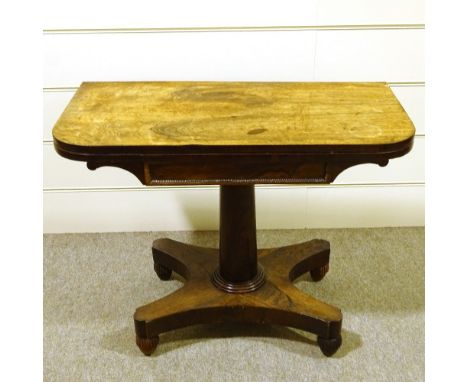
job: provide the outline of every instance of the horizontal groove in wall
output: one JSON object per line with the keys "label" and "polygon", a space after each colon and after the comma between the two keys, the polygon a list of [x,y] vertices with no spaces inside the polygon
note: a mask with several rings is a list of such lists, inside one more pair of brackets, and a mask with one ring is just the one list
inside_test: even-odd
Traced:
{"label": "horizontal groove in wall", "polygon": [[[403,87],[405,86],[410,87],[417,86],[415,87],[421,86],[425,86],[425,82],[423,81],[417,81],[413,82],[388,82],[389,87]],[[44,87],[42,91],[46,93],[53,92],[74,92],[79,88],[77,87]]]}
{"label": "horizontal groove in wall", "polygon": [[[138,192],[142,191],[145,192],[159,190],[182,189],[213,189],[220,186],[208,186],[204,185],[202,186],[168,186],[146,187],[145,186],[139,187],[109,187],[87,188],[86,187],[80,188],[47,188],[43,189],[43,193],[57,193],[80,192],[112,192],[129,191]],[[333,188],[356,187],[420,187],[426,184],[423,182],[400,182],[396,183],[377,183],[355,184],[321,184],[313,185],[307,184],[285,185],[256,185],[256,187],[264,189],[280,189],[301,187],[312,188],[320,187],[321,188]]]}
{"label": "horizontal groove in wall", "polygon": [[390,82],[387,84],[391,87],[423,87],[425,86],[425,82],[423,81],[417,81],[413,82]]}
{"label": "horizontal groove in wall", "polygon": [[43,92],[47,93],[64,92],[74,92],[79,88],[77,87],[44,87],[43,90]]}
{"label": "horizontal groove in wall", "polygon": [[246,31],[286,31],[309,30],[377,30],[400,29],[425,29],[425,24],[371,24],[367,25],[342,25],[296,26],[273,26],[251,27],[191,27],[169,28],[119,28],[75,29],[44,29],[43,34],[91,34],[114,33],[168,33],[191,32],[228,32],[237,31],[241,32]]}

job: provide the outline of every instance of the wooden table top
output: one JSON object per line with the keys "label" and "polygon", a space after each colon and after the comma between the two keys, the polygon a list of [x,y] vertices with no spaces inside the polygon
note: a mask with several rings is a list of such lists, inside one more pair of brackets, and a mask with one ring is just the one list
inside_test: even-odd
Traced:
{"label": "wooden table top", "polygon": [[84,82],[80,87],[54,127],[53,134],[55,142],[76,146],[171,146],[234,146],[373,145],[388,145],[413,138],[415,131],[413,124],[387,84],[383,83],[310,83],[195,82]]}
{"label": "wooden table top", "polygon": [[161,185],[214,184],[221,185],[289,183],[330,183],[345,169],[361,163],[374,163],[384,166],[389,160],[406,154],[411,150],[415,129],[406,113],[386,83],[279,83],[211,82],[103,82],[82,84],[53,129],[55,150],[62,156],[70,159],[85,161],[90,169],[106,166],[120,167],[131,172],[145,185]]}

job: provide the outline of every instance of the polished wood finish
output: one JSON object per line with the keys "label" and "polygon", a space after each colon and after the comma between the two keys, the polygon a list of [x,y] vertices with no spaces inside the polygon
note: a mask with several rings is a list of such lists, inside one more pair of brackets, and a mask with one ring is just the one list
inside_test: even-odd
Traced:
{"label": "polished wood finish", "polygon": [[257,249],[256,234],[255,211],[255,195],[254,186],[220,186],[220,238],[219,249],[220,261],[219,268],[220,274],[224,279],[233,283],[241,283],[253,279],[257,273]]}
{"label": "polished wood finish", "polygon": [[223,291],[231,293],[245,293],[255,291],[265,283],[265,276],[262,268],[257,265],[257,257],[256,229],[255,216],[255,192],[253,184],[244,186],[220,186],[220,231],[219,266],[212,275],[213,284]]}
{"label": "polished wood finish", "polygon": [[[134,315],[135,326],[138,345],[142,343],[147,344],[144,340],[153,340],[157,344],[160,334],[168,331],[197,324],[246,323],[285,325],[317,334],[319,346],[325,355],[330,356],[338,349],[341,342],[341,329],[342,315],[339,309],[313,298],[295,287],[293,281],[302,274],[328,266],[330,249],[328,242],[323,240],[312,240],[308,242],[280,248],[264,249],[258,250],[259,264],[263,267],[266,277],[265,284],[259,289],[249,293],[239,294],[223,292],[214,286],[210,279],[218,265],[219,249],[205,248],[184,244],[168,239],[159,239],[153,242],[153,257],[155,262],[174,271],[186,279],[184,286],[171,294],[137,309]],[[148,355],[148,346],[141,350]]]}
{"label": "polished wood finish", "polygon": [[257,146],[326,145],[371,145],[401,142],[414,136],[414,126],[389,87],[384,83],[246,82],[89,82],[82,84],[54,127],[53,137],[61,142],[81,146],[218,146],[234,146],[253,145]]}
{"label": "polished wood finish", "polygon": [[144,185],[222,185],[331,183],[344,169],[363,163],[374,163],[384,167],[391,159],[407,154],[413,145],[414,126],[388,86],[383,83],[263,83],[201,82],[160,82],[148,83],[132,82],[128,83],[83,83],[53,129],[54,145],[59,154],[69,159],[87,161],[89,170],[104,166],[118,167],[133,173]]}
{"label": "polished wood finish", "polygon": [[180,148],[136,147],[127,146],[121,147],[81,147],[68,145],[56,140],[54,142],[56,151],[62,156],[70,159],[86,161],[89,169],[94,170],[102,166],[109,166],[122,168],[134,174],[142,184],[150,186],[167,185],[237,185],[270,184],[327,184],[333,182],[340,173],[350,167],[365,163],[373,163],[383,166],[387,165],[389,160],[406,154],[412,149],[413,138],[394,144],[376,146],[372,145],[366,146],[355,145],[343,146],[315,146],[293,147],[284,146],[272,147],[184,147]]}
{"label": "polished wood finish", "polygon": [[333,182],[340,173],[349,167],[365,163],[374,163],[384,167],[391,160],[411,151],[414,135],[414,126],[388,86],[383,83],[263,83],[231,82],[115,82],[111,83],[83,83],[53,129],[54,147],[62,157],[86,162],[90,170],[103,166],[119,167],[132,173],[145,185],[221,185],[220,232],[220,249],[201,248],[163,239],[153,243],[154,270],[162,280],[168,280],[174,271],[186,279],[185,285],[174,293],[137,309],[134,316],[137,344],[147,356],[155,350],[161,333],[190,325],[230,322],[241,322],[285,325],[317,333],[319,349],[327,356],[334,354],[341,345],[341,328],[342,316],[340,310],[301,292],[291,282],[301,274],[309,272],[313,281],[320,281],[329,270],[329,243],[321,240],[275,249],[256,249],[254,184],[325,184]]}

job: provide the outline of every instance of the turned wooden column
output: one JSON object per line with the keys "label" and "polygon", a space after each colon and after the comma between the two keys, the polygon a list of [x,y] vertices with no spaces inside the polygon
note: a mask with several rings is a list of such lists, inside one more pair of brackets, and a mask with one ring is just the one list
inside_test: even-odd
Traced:
{"label": "turned wooden column", "polygon": [[219,289],[232,293],[244,293],[256,290],[263,285],[264,281],[263,271],[257,262],[256,224],[255,215],[255,192],[254,185],[232,185],[226,186],[220,185],[220,233],[219,256],[219,266],[213,276],[213,282]]}

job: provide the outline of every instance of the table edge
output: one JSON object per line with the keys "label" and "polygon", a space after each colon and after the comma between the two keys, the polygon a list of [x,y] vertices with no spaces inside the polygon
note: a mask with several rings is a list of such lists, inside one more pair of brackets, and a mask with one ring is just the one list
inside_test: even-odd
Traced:
{"label": "table edge", "polygon": [[76,145],[63,142],[54,137],[53,141],[55,149],[60,155],[68,159],[85,161],[95,156],[104,157],[111,157],[123,159],[136,156],[141,157],[147,157],[165,155],[217,155],[221,154],[240,155],[263,155],[265,156],[283,154],[298,155],[302,154],[315,155],[345,155],[396,154],[412,147],[415,134],[404,140],[391,143],[381,144],[360,144],[338,145],[231,145],[220,146],[216,145],[211,146],[205,145],[155,146],[90,146]]}

